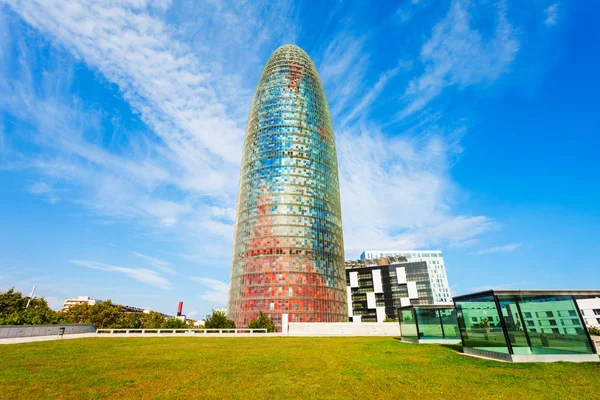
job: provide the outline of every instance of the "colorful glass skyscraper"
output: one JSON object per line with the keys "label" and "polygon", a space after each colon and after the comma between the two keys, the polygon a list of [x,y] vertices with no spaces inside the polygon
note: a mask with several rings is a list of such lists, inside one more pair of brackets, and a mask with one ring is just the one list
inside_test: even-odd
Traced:
{"label": "colorful glass skyscraper", "polygon": [[329,108],[318,73],[311,59],[302,49],[293,45],[283,45],[272,54],[263,71],[254,96],[246,130],[243,152],[230,284],[228,312],[238,327],[244,326],[262,310],[280,327],[282,314],[288,314],[290,322],[334,322],[347,321],[348,317],[338,171],[335,143]]}

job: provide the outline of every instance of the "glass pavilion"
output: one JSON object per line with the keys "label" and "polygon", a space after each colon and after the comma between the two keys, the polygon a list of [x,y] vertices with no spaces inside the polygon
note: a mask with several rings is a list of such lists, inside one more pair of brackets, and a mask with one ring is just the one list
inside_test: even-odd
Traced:
{"label": "glass pavilion", "polygon": [[449,305],[410,305],[398,309],[398,318],[400,325],[401,335],[402,341],[414,343],[437,343],[456,344],[460,343],[460,335],[455,310],[453,306]]}
{"label": "glass pavilion", "polygon": [[599,361],[595,347],[583,321],[576,299],[597,296],[600,291],[502,290],[491,290],[472,294],[454,297],[454,302],[464,353],[511,361]]}

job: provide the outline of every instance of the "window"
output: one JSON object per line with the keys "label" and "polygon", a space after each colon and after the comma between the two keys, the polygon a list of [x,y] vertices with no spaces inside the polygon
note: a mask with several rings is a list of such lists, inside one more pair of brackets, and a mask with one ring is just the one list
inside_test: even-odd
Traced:
{"label": "window", "polygon": [[471,318],[473,322],[477,322],[477,317],[473,317]]}
{"label": "window", "polygon": [[556,326],[557,324],[556,320],[549,320],[549,324],[552,326]]}
{"label": "window", "polygon": [[535,326],[535,324],[533,320],[528,320],[526,321],[528,326]]}
{"label": "window", "polygon": [[595,309],[593,310],[595,315],[600,315],[600,309]]}
{"label": "window", "polygon": [[559,334],[560,332],[561,331],[557,328],[552,328],[552,332],[555,334]]}
{"label": "window", "polygon": [[546,311],[546,316],[548,317],[552,317],[554,316],[552,311]]}
{"label": "window", "polygon": [[569,310],[569,316],[577,316],[577,312],[574,310]]}
{"label": "window", "polygon": [[525,312],[524,314],[525,318],[532,318],[532,316],[531,312]]}

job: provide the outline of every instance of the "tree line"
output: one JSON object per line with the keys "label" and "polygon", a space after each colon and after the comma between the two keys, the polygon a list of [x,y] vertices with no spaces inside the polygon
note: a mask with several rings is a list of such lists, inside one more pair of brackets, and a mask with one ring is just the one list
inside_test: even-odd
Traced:
{"label": "tree line", "polygon": [[[92,324],[97,329],[184,329],[194,328],[194,320],[189,320],[185,322],[175,318],[165,318],[163,314],[157,312],[139,313],[121,312],[123,306],[113,303],[110,299],[94,305],[85,304],[76,304],[63,311],[53,311],[44,298],[32,298],[29,305],[26,309],[29,298],[12,288],[4,292],[0,292],[0,325],[33,325],[56,324]],[[203,327],[207,329],[236,329],[235,323],[220,311],[214,311],[211,315],[207,317]],[[261,312],[258,317],[250,321],[248,328],[255,329],[263,328],[270,332],[275,332],[274,322]]]}

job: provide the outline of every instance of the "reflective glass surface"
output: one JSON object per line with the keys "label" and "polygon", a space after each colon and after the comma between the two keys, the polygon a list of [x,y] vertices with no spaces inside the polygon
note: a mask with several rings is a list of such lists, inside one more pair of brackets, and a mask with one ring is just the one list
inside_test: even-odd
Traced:
{"label": "reflective glass surface", "polygon": [[494,296],[490,295],[486,295],[478,297],[455,301],[458,322],[464,346],[478,349],[503,353],[509,353],[508,347],[506,342],[500,320],[499,314],[494,300]]}
{"label": "reflective glass surface", "polygon": [[443,332],[442,330],[441,321],[439,317],[438,310],[434,309],[415,308],[415,312],[418,325],[419,333],[419,338],[424,339],[443,339]]}
{"label": "reflective glass surface", "polygon": [[518,355],[571,354],[593,354],[594,352],[577,309],[577,304],[571,295],[553,295],[521,294],[499,294],[497,298],[510,347],[506,344],[493,295],[484,295],[467,299],[455,300],[458,321],[464,346],[478,349]]}
{"label": "reflective glass surface", "polygon": [[399,322],[400,320],[401,335],[402,337],[413,338],[417,338],[417,329],[415,320],[412,308],[411,310],[401,310],[400,315]]}
{"label": "reflective glass surface", "polygon": [[444,339],[460,339],[460,332],[458,326],[455,309],[439,309],[438,312],[440,316],[442,323],[444,334]]}
{"label": "reflective glass surface", "polygon": [[238,326],[244,326],[262,310],[280,327],[282,313],[288,313],[290,322],[328,322],[347,321],[347,301],[337,161],[335,143],[329,108],[321,82],[314,64],[305,52],[296,46],[288,45],[279,48],[270,57],[263,71],[253,99],[244,142],[231,274],[228,313]]}
{"label": "reflective glass surface", "polygon": [[532,318],[525,318],[526,329],[531,343],[531,354],[589,354],[593,352],[583,324],[579,316],[576,303],[572,296],[522,296],[518,302],[523,315],[530,315]]}

